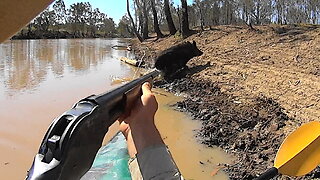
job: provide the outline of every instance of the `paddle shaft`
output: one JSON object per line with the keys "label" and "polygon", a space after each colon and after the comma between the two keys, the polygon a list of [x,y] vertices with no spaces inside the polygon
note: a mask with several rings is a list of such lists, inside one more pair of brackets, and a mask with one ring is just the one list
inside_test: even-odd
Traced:
{"label": "paddle shaft", "polygon": [[276,176],[277,174],[278,176],[278,169],[274,167],[273,167],[269,169],[255,180],[268,180]]}

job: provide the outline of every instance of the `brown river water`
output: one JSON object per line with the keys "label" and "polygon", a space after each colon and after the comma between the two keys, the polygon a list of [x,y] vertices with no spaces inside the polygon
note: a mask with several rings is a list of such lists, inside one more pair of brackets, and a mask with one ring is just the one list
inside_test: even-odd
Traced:
{"label": "brown river water", "polygon": [[[18,40],[10,41],[0,44],[0,179],[24,179],[27,171],[30,167],[34,156],[38,150],[41,141],[51,121],[65,111],[71,108],[73,104],[82,98],[92,94],[98,94],[120,85],[114,81],[134,76],[136,69],[120,62],[118,58],[122,56],[133,57],[130,52],[123,50],[115,50],[110,47],[114,45],[125,45],[125,40],[121,39],[75,39],[73,40]],[[210,175],[219,163],[230,163],[231,158],[218,148],[207,148],[197,142],[194,136],[195,130],[200,127],[199,122],[193,121],[185,114],[172,109],[169,105],[179,100],[181,98],[158,89],[154,89],[159,103],[159,109],[156,115],[156,123],[166,143],[169,147],[182,173],[186,179],[228,179],[224,173],[220,172],[214,176]],[[104,144],[117,132],[117,124],[113,124],[105,139]]]}

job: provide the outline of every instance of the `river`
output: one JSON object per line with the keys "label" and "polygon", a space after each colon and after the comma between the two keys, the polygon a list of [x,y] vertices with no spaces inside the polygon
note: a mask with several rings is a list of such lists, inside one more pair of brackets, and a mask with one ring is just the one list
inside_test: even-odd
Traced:
{"label": "river", "polygon": [[[68,109],[77,101],[91,94],[99,94],[120,85],[113,80],[134,76],[136,69],[119,61],[120,56],[133,57],[133,54],[125,50],[117,50],[110,48],[114,45],[126,45],[126,39],[78,39],[66,40],[20,40],[6,41],[0,45],[0,164],[0,179],[23,179],[32,162],[33,158],[46,131],[52,120]],[[156,116],[156,123],[166,143],[169,147],[181,171],[187,179],[228,179],[222,171],[211,177],[211,173],[218,163],[229,163],[231,158],[222,151],[216,148],[206,148],[198,143],[194,137],[194,130],[200,127],[199,123],[190,119],[187,115],[173,110],[169,105],[179,100],[179,97],[166,93],[159,89],[155,89],[160,108]],[[116,123],[106,137],[106,142],[117,130]]]}

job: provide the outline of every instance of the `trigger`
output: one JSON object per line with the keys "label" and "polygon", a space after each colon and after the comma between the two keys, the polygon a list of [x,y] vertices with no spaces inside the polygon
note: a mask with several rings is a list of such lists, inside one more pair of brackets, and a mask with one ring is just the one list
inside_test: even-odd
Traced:
{"label": "trigger", "polygon": [[58,147],[60,139],[60,136],[54,135],[49,139],[48,138],[47,145],[48,149],[47,153],[46,153],[44,158],[44,162],[49,163],[53,158],[56,153],[56,151]]}

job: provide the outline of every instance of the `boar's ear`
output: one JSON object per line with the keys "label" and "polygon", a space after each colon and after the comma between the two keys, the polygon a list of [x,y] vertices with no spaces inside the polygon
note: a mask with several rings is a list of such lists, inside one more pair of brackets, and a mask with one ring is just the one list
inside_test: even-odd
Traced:
{"label": "boar's ear", "polygon": [[193,40],[193,45],[196,46],[196,42],[194,41]]}

